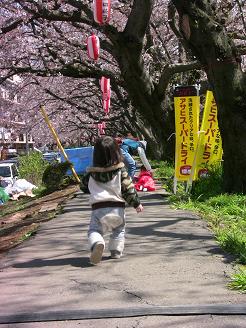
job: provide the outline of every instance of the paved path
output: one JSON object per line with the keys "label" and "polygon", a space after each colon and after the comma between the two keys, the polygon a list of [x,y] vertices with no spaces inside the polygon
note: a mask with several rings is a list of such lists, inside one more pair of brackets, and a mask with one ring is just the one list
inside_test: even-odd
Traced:
{"label": "paved path", "polygon": [[[89,264],[86,233],[90,215],[90,209],[88,203],[88,196],[80,193],[66,203],[62,212],[53,220],[43,224],[36,235],[8,253],[0,262],[0,317],[20,313],[43,313],[61,311],[100,309],[113,309],[124,308],[124,311],[143,306],[160,306],[214,304],[246,304],[246,296],[226,289],[227,278],[232,272],[232,268],[227,258],[219,248],[203,221],[188,212],[171,209],[159,194],[141,193],[144,210],[142,214],[136,214],[135,209],[127,208],[127,236],[124,257],[119,260],[111,260],[107,251],[100,265],[94,267]],[[227,316],[211,315],[196,316],[145,316],[130,318],[44,322],[12,324],[0,324],[0,328],[5,327],[24,327],[28,328],[39,327],[105,327],[147,327],[224,327],[246,327],[246,315]]]}

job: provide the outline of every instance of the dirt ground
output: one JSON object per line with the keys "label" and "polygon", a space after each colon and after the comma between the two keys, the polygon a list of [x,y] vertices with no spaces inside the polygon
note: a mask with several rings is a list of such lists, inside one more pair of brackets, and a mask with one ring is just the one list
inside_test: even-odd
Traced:
{"label": "dirt ground", "polygon": [[9,202],[2,206],[1,208],[6,210],[13,211],[12,213],[0,217],[0,258],[7,251],[23,242],[31,236],[35,234],[41,222],[49,221],[54,217],[56,213],[60,211],[62,203],[66,200],[73,197],[74,193],[79,190],[79,186],[71,186],[63,190],[58,191],[37,199],[30,198],[20,204],[24,207],[22,210],[18,210],[20,201]]}

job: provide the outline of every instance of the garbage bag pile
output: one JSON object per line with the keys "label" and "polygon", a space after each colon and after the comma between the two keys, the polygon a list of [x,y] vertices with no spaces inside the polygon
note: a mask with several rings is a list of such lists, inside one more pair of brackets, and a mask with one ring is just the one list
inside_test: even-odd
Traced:
{"label": "garbage bag pile", "polygon": [[24,179],[18,179],[12,184],[7,183],[5,179],[1,177],[0,178],[0,205],[4,204],[6,202],[10,199],[11,200],[18,200],[20,196],[21,197],[25,196],[30,197],[36,197],[33,193],[33,189],[37,188],[36,186]]}
{"label": "garbage bag pile", "polygon": [[9,196],[5,191],[3,187],[0,187],[0,205],[1,205],[8,201],[9,200]]}

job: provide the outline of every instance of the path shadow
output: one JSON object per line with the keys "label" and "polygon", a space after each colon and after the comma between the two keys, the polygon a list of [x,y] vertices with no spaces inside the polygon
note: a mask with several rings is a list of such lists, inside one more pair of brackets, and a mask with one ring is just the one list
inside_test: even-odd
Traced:
{"label": "path shadow", "polygon": [[221,256],[224,263],[230,264],[236,261],[236,259],[237,259],[235,255],[227,253],[218,245],[219,246],[216,246],[207,250],[207,252],[213,255],[219,255]]}
{"label": "path shadow", "polygon": [[76,212],[90,211],[92,209],[89,207],[84,208],[82,207],[79,207],[75,208],[63,208],[61,211],[62,214]]}
{"label": "path shadow", "polygon": [[143,194],[143,195],[140,193],[138,193],[139,196],[141,200],[151,200],[151,199],[155,200],[159,199],[157,200],[162,200],[163,202],[164,203],[166,199],[165,198],[162,194],[157,193],[149,194],[151,193]]}
{"label": "path shadow", "polygon": [[[167,220],[158,221],[153,223],[146,226],[127,226],[127,234],[131,236],[145,237],[144,241],[145,245],[148,241],[152,244],[158,240],[163,240],[163,238],[167,240],[171,240],[175,243],[170,250],[170,254],[178,252],[177,250],[189,251],[192,249],[204,249],[207,254],[217,255],[221,256],[221,260],[225,263],[231,263],[235,261],[235,256],[232,255],[225,252],[219,245],[215,245],[216,242],[213,234],[207,230],[195,231],[194,233],[188,229],[186,232],[177,230],[169,231],[164,228],[168,226],[174,225],[180,221],[192,221],[195,219],[193,217],[185,216],[186,217],[167,218]],[[186,241],[194,243],[192,244],[185,244],[183,243],[180,245],[176,243],[180,241],[181,242]],[[203,242],[208,242],[207,246]],[[213,245],[209,244],[214,241]]]}
{"label": "path shadow", "polygon": [[156,201],[146,202],[142,201],[141,203],[144,207],[149,206],[157,206],[164,205],[164,202],[162,201]]}
{"label": "path shadow", "polygon": [[[82,268],[92,267],[95,265],[92,265],[89,261],[89,257],[72,257],[68,258],[63,258],[47,260],[48,259],[36,259],[25,262],[14,264],[13,267],[18,268],[37,268],[51,266],[70,266]],[[103,256],[102,261],[106,261],[112,258],[109,257],[111,256]]]}

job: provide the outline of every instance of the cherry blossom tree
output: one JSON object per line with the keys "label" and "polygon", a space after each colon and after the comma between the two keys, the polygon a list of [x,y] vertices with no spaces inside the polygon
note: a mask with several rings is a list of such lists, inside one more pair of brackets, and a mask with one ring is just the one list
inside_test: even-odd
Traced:
{"label": "cherry blossom tree", "polygon": [[[199,1],[178,1],[174,0],[170,6],[170,11],[175,22],[174,28],[179,35],[184,45],[191,50],[192,54],[198,59],[207,75],[209,81],[213,90],[218,107],[219,119],[219,124],[222,137],[224,156],[224,186],[226,191],[231,192],[246,192],[246,177],[245,173],[246,161],[246,146],[245,142],[246,136],[246,77],[243,54],[245,53],[246,37],[246,14],[245,1],[207,1],[203,0]],[[173,5],[176,7],[178,14],[176,21],[174,17]]]}
{"label": "cherry blossom tree", "polygon": [[[105,118],[114,133],[130,129],[139,133],[148,141],[149,148],[156,158],[166,158],[174,149],[167,141],[174,130],[173,112],[170,105],[170,98],[166,96],[170,91],[170,83],[181,83],[185,81],[185,72],[193,72],[188,76],[191,83],[198,82],[197,78],[205,72],[214,91],[219,107],[222,137],[224,141],[225,161],[225,181],[228,181],[229,170],[232,177],[226,187],[227,191],[245,190],[244,178],[240,188],[239,183],[233,183],[232,167],[237,167],[238,181],[242,178],[242,166],[240,172],[234,161],[241,157],[240,163],[245,163],[246,150],[242,147],[237,147],[237,155],[233,161],[229,158],[229,148],[235,140],[233,136],[228,140],[229,129],[226,125],[227,117],[232,118],[226,108],[235,108],[241,103],[243,92],[231,93],[230,106],[224,107],[228,97],[223,98],[225,83],[231,76],[237,76],[240,80],[238,89],[243,90],[245,78],[238,59],[244,61],[245,29],[244,9],[240,0],[232,1],[230,7],[227,1],[190,1],[186,8],[187,1],[171,1],[169,5],[166,0],[138,0],[112,1],[112,17],[109,24],[99,25],[93,19],[91,7],[92,1],[84,0],[35,0],[1,0],[0,68],[4,77],[14,74],[24,74],[35,76],[35,83],[42,91],[43,97],[54,115],[57,110],[61,115],[61,120],[56,119],[57,124],[67,121],[66,127],[82,128],[86,131],[85,125],[90,126]],[[113,92],[113,104],[111,114],[106,118],[97,111],[101,100],[99,80],[103,76],[110,78]],[[89,60],[86,51],[86,38],[93,33],[99,36],[101,44],[100,59],[96,62]],[[244,107],[234,118],[235,126],[242,126],[245,122]],[[217,18],[218,14],[223,12],[227,15],[221,20]],[[228,76],[223,81],[224,71],[228,67]],[[228,58],[228,53],[233,60],[228,62],[222,58]],[[214,7],[214,2],[219,6],[219,10]],[[220,58],[220,66],[217,59]]]}
{"label": "cherry blossom tree", "polygon": [[[170,35],[170,27],[159,19],[159,10],[165,8],[162,1],[156,1],[155,6],[153,1],[145,1],[143,6],[141,1],[118,1],[118,5],[113,8],[113,17],[109,25],[101,26],[94,22],[91,9],[91,1],[27,1],[3,1],[1,5],[7,11],[6,16],[12,18],[8,21],[5,20],[2,29],[2,42],[5,55],[10,52],[11,56],[4,58],[3,68],[10,74],[16,73],[20,74],[31,73],[41,77],[51,76],[56,77],[61,76],[76,79],[94,79],[98,82],[102,75],[110,78],[116,101],[122,108],[122,114],[124,118],[119,125],[125,127],[121,132],[131,129],[139,133],[148,141],[149,147],[158,159],[168,152],[166,140],[173,131],[173,116],[163,104],[168,83],[172,74],[196,66],[196,64],[173,64],[178,52],[175,46],[169,51],[165,45],[168,40],[170,45],[175,45],[175,35]],[[101,39],[101,49],[100,60],[96,63],[88,60],[85,47],[86,39],[94,31]],[[149,20],[153,13],[153,22]],[[10,39],[14,39],[14,46]],[[101,94],[98,89],[96,95]],[[116,108],[112,106],[112,113]],[[114,116],[111,121],[115,121]]]}

